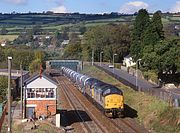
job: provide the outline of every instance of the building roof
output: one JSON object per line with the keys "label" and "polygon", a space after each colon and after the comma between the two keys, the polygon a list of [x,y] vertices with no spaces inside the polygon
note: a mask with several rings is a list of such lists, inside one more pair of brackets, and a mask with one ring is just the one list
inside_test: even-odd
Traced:
{"label": "building roof", "polygon": [[126,56],[123,58],[128,58],[132,57],[130,54]]}
{"label": "building roof", "polygon": [[[56,80],[50,76],[45,73],[42,73],[42,77],[46,79],[52,83],[56,85],[58,84]],[[40,77],[40,75],[41,74],[37,73],[35,74],[26,80],[25,81],[25,82],[23,83],[28,84]]]}

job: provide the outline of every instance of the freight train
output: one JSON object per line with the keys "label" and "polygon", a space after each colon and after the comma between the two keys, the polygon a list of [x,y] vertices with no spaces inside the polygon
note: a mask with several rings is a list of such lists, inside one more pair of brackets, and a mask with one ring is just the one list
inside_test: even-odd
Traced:
{"label": "freight train", "polygon": [[114,86],[106,83],[94,78],[90,77],[86,75],[81,74],[68,68],[64,67],[61,68],[63,75],[64,75],[68,77],[71,81],[75,83],[76,86],[78,86],[78,89],[94,103],[95,103],[98,108],[104,112],[106,116],[111,117],[119,117],[123,116],[124,108],[124,100],[123,93],[121,90]]}

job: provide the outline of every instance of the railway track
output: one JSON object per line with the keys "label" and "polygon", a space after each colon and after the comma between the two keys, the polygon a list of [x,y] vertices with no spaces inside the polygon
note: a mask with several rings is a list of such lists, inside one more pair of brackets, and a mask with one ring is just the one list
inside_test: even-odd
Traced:
{"label": "railway track", "polygon": [[[134,123],[132,126],[132,123],[125,119],[120,118],[114,119],[112,119],[108,118],[101,113],[93,104],[88,101],[86,97],[81,94],[73,85],[73,84],[68,81],[67,78],[63,77],[61,77],[57,80],[60,81],[60,85],[67,97],[67,98],[77,112],[78,115],[83,123],[85,131],[86,132],[94,132],[92,133],[99,132],[118,133],[122,132],[125,133],[143,133],[148,132],[139,128],[141,127],[135,125]],[[82,110],[88,114],[88,116],[93,120],[89,121],[84,121],[88,119],[80,113],[78,113],[78,110]]]}
{"label": "railway track", "polygon": [[76,113],[80,120],[83,124],[84,128],[83,128],[85,132],[90,133],[88,132],[98,133],[102,133],[106,131],[107,130],[103,129],[103,127],[94,121],[91,120],[88,114],[84,113],[87,112],[86,108],[84,108],[82,104],[79,102],[79,98],[78,100],[77,98],[71,91],[70,93],[70,89],[68,87],[67,82],[66,84],[63,80],[61,84],[60,82],[60,85],[64,93],[67,98],[69,103],[73,108],[76,112]]}

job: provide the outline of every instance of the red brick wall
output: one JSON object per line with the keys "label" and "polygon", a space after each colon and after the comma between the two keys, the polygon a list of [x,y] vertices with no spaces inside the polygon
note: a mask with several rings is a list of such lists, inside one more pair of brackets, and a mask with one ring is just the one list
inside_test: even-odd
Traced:
{"label": "red brick wall", "polygon": [[[56,100],[27,100],[26,103],[26,105],[30,104],[34,104],[36,105],[35,109],[35,113],[36,117],[37,118],[42,115],[43,115],[47,116],[56,114]],[[48,111],[47,108],[47,104],[48,106]]]}

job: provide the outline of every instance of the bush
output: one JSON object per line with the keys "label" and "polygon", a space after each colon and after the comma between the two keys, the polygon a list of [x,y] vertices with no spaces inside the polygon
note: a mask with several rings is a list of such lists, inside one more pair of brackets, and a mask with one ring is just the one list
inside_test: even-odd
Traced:
{"label": "bush", "polygon": [[152,70],[148,70],[148,71],[143,73],[145,79],[155,83],[158,83],[158,76],[156,72]]}

